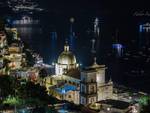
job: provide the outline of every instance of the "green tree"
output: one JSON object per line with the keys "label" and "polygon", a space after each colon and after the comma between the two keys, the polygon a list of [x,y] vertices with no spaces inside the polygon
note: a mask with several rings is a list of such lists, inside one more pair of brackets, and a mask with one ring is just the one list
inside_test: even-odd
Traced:
{"label": "green tree", "polygon": [[148,99],[146,103],[147,104],[143,104],[142,106],[142,109],[140,113],[150,113],[150,99]]}
{"label": "green tree", "polygon": [[37,98],[41,100],[42,102],[43,100],[46,101],[47,99],[47,95],[48,97],[46,89],[44,86],[40,86],[40,84],[36,84],[30,81],[27,81],[25,85],[21,85],[20,92],[24,92],[20,94],[23,94],[21,96],[25,98]]}
{"label": "green tree", "polygon": [[10,69],[8,65],[10,62],[11,61],[7,59],[3,59],[5,60],[2,62],[4,62],[3,67],[5,67],[5,74],[6,72],[8,76]]}
{"label": "green tree", "polygon": [[26,55],[27,65],[29,66],[33,66],[35,63],[35,59],[30,51],[24,50],[26,51],[24,51]]}
{"label": "green tree", "polygon": [[2,75],[1,77],[0,75],[0,95],[2,99],[2,100],[9,96],[10,95],[14,95],[15,89],[15,83],[16,85],[15,78],[14,77],[6,75]]}

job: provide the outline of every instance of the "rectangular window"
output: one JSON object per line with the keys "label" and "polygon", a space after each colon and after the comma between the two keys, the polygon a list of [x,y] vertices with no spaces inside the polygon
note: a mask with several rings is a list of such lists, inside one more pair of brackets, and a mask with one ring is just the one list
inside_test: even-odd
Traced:
{"label": "rectangular window", "polygon": [[82,97],[81,103],[84,104],[85,104],[85,100],[84,102],[85,99]]}
{"label": "rectangular window", "polygon": [[85,88],[86,87],[82,85],[81,90],[81,92],[86,93]]}

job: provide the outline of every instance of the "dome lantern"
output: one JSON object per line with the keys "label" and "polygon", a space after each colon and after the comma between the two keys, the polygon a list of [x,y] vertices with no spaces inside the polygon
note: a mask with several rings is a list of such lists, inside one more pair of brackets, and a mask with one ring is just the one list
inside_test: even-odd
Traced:
{"label": "dome lantern", "polygon": [[72,65],[76,64],[76,58],[74,54],[69,50],[69,45],[66,43],[64,46],[64,51],[59,55],[58,59],[58,63],[64,65]]}
{"label": "dome lantern", "polygon": [[68,70],[77,68],[78,66],[78,64],[77,64],[75,55],[69,50],[69,45],[66,43],[64,46],[64,50],[59,56],[57,62],[55,66],[56,66],[55,71],[56,74],[61,75],[67,72]]}
{"label": "dome lantern", "polygon": [[67,44],[64,45],[64,50],[65,52],[69,52],[69,45]]}

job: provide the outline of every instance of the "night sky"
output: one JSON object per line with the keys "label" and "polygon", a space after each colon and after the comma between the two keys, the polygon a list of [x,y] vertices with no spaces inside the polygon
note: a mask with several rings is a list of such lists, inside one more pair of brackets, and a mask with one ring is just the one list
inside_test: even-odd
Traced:
{"label": "night sky", "polygon": [[72,11],[75,12],[81,11],[82,12],[88,12],[93,11],[93,12],[97,11],[104,12],[102,11],[107,12],[119,14],[122,13],[127,13],[128,11],[139,10],[148,10],[149,8],[148,2],[146,2],[146,0],[139,1],[137,0],[138,1],[124,0],[125,1],[117,0],[112,1],[100,0],[81,0],[83,1],[79,0],[57,0],[53,1],[49,0],[45,0],[43,1],[45,2],[41,1],[41,4],[43,4],[43,6],[48,7],[50,9],[59,10],[61,13],[61,11],[72,12]]}

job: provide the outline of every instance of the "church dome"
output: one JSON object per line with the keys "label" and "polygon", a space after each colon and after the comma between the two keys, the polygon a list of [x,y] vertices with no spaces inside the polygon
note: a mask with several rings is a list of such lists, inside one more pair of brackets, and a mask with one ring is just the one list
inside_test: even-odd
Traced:
{"label": "church dome", "polygon": [[58,58],[58,64],[67,65],[71,65],[76,64],[76,58],[74,54],[70,51],[69,50],[69,46],[67,45],[64,46],[64,51],[62,52]]}

